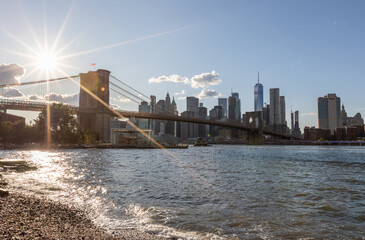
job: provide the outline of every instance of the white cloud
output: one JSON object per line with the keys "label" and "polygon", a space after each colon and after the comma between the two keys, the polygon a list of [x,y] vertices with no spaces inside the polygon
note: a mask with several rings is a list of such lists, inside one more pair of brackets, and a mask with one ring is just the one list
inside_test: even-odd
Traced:
{"label": "white cloud", "polygon": [[113,100],[117,102],[126,103],[131,102],[131,100],[127,98],[123,98],[119,96],[117,97],[119,98],[110,98]]}
{"label": "white cloud", "polygon": [[318,114],[315,112],[308,112],[310,113],[305,113],[299,114],[302,116],[315,116]]}
{"label": "white cloud", "polygon": [[221,84],[221,80],[218,77],[218,72],[217,74],[214,70],[210,73],[203,73],[199,75],[195,75],[195,76],[191,78],[191,87],[196,88],[202,88],[206,87],[210,85],[217,85]]}
{"label": "white cloud", "polygon": [[156,78],[157,77],[153,77],[148,80],[149,83],[154,83],[169,82],[180,83],[189,84],[190,82],[189,78],[180,76],[176,74],[171,74],[173,75],[167,76],[163,75]]}
{"label": "white cloud", "polygon": [[180,91],[182,92],[177,92],[173,95],[177,96],[181,95],[185,95],[185,90]]}
{"label": "white cloud", "polygon": [[186,96],[180,96],[182,97],[178,97],[177,100],[186,100]]}
{"label": "white cloud", "polygon": [[205,88],[199,93],[198,97],[199,99],[210,98],[216,98],[222,95],[214,90],[206,89]]}
{"label": "white cloud", "polygon": [[17,89],[11,88],[0,88],[0,96],[6,98],[15,98],[24,97],[24,94]]}
{"label": "white cloud", "polygon": [[57,102],[75,106],[79,105],[79,93],[71,94],[62,94],[53,93],[43,96],[35,94],[30,95],[22,97],[23,100],[40,101],[44,101]]}
{"label": "white cloud", "polygon": [[[210,73],[202,73],[198,75],[193,76],[189,81],[189,77],[183,77],[176,74],[175,74],[168,76],[163,75],[158,77],[153,77],[148,80],[149,83],[157,83],[168,82],[179,83],[190,84],[192,88],[202,88],[206,87],[210,85],[217,85],[221,84],[222,81],[218,78],[218,73],[214,70]],[[179,94],[174,94],[177,95]]]}
{"label": "white cloud", "polygon": [[15,63],[11,63],[13,64],[0,64],[0,84],[14,84],[19,83],[19,79],[23,76],[24,76],[25,70],[23,67]]}

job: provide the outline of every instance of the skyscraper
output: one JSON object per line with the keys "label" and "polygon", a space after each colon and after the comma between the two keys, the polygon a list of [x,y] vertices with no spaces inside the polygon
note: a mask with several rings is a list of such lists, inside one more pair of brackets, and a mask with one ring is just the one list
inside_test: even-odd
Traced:
{"label": "skyscraper", "polygon": [[263,111],[263,86],[259,81],[259,72],[258,75],[258,80],[257,84],[254,87],[254,111]]}
{"label": "skyscraper", "polygon": [[223,110],[224,117],[225,116],[227,116],[227,108],[228,110],[227,105],[227,98],[218,98],[218,106],[222,106]]}
{"label": "skyscraper", "polygon": [[287,124],[286,121],[286,116],[285,101],[285,96],[280,96],[280,124],[286,125]]}
{"label": "skyscraper", "polygon": [[239,98],[239,93],[231,93],[232,97],[234,97],[236,102],[235,107],[235,120],[239,122],[240,122],[241,118],[241,102]]}
{"label": "skyscraper", "polygon": [[231,95],[228,99],[228,119],[231,121],[236,121],[236,98],[232,96]]}
{"label": "skyscraper", "polygon": [[271,88],[270,91],[270,109],[269,107],[270,114],[269,118],[270,124],[280,124],[280,107],[279,88]]}
{"label": "skyscraper", "polygon": [[[148,105],[148,102],[144,101],[143,100],[139,106],[139,112],[142,113],[150,113],[150,105]],[[138,127],[141,129],[149,129],[149,119],[138,119]]]}
{"label": "skyscraper", "polygon": [[188,97],[186,98],[187,102],[187,107],[186,111],[191,111],[197,113],[199,112],[199,99],[195,97]]}
{"label": "skyscraper", "polygon": [[340,114],[341,105],[341,101],[339,97],[338,98],[334,92],[333,94],[329,94],[323,97],[319,97],[318,100],[318,122],[319,128],[328,129],[330,130],[331,134],[333,134],[336,127],[341,127]]}

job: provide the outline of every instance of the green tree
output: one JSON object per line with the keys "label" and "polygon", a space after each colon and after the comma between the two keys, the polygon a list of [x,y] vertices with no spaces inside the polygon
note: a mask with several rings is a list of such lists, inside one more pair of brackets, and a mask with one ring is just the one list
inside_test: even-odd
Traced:
{"label": "green tree", "polygon": [[75,114],[68,106],[61,104],[57,104],[55,103],[50,106],[50,126],[46,126],[47,120],[46,121],[47,115],[47,108],[44,108],[35,121],[35,124],[38,130],[38,133],[44,136],[46,136],[47,129],[50,129],[51,132],[52,142],[62,144],[77,143],[80,141],[81,137],[77,120],[76,119]]}
{"label": "green tree", "polygon": [[9,143],[20,145],[25,143],[27,139],[24,137],[25,127],[25,122],[20,120],[21,121],[12,122],[8,121],[2,122],[0,124],[0,136],[2,140],[2,143],[10,144]]}

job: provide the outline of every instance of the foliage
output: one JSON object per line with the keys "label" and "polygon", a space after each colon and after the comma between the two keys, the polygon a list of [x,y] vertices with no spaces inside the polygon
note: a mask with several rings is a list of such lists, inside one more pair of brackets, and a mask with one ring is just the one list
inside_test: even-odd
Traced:
{"label": "foliage", "polygon": [[54,143],[64,144],[77,143],[81,140],[80,136],[81,136],[75,114],[68,106],[62,104],[58,104],[54,103],[49,107],[50,113],[50,128],[47,127],[47,108],[44,108],[35,121],[37,126],[38,132],[44,136],[46,136],[47,129],[50,129],[51,133],[52,141]]}
{"label": "foliage", "polygon": [[85,131],[85,133],[83,135],[83,139],[85,144],[93,144],[97,142],[98,137],[97,133],[96,133],[93,131],[89,129],[90,130]]}
{"label": "foliage", "polygon": [[21,121],[12,122],[8,121],[2,122],[0,124],[0,136],[2,140],[1,142],[4,143],[23,144],[25,141],[24,135],[25,129],[25,122],[20,120]]}

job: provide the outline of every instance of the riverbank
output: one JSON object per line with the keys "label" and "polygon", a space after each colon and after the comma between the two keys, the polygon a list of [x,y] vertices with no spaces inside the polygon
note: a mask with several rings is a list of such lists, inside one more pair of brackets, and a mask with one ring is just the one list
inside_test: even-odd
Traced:
{"label": "riverbank", "polygon": [[81,211],[75,208],[71,208],[60,203],[51,201],[45,198],[41,198],[33,196],[28,196],[13,192],[11,192],[7,197],[0,197],[0,217],[1,221],[0,228],[0,239],[162,239],[154,235],[133,230],[123,230],[109,234],[104,230],[95,226],[89,218]]}

